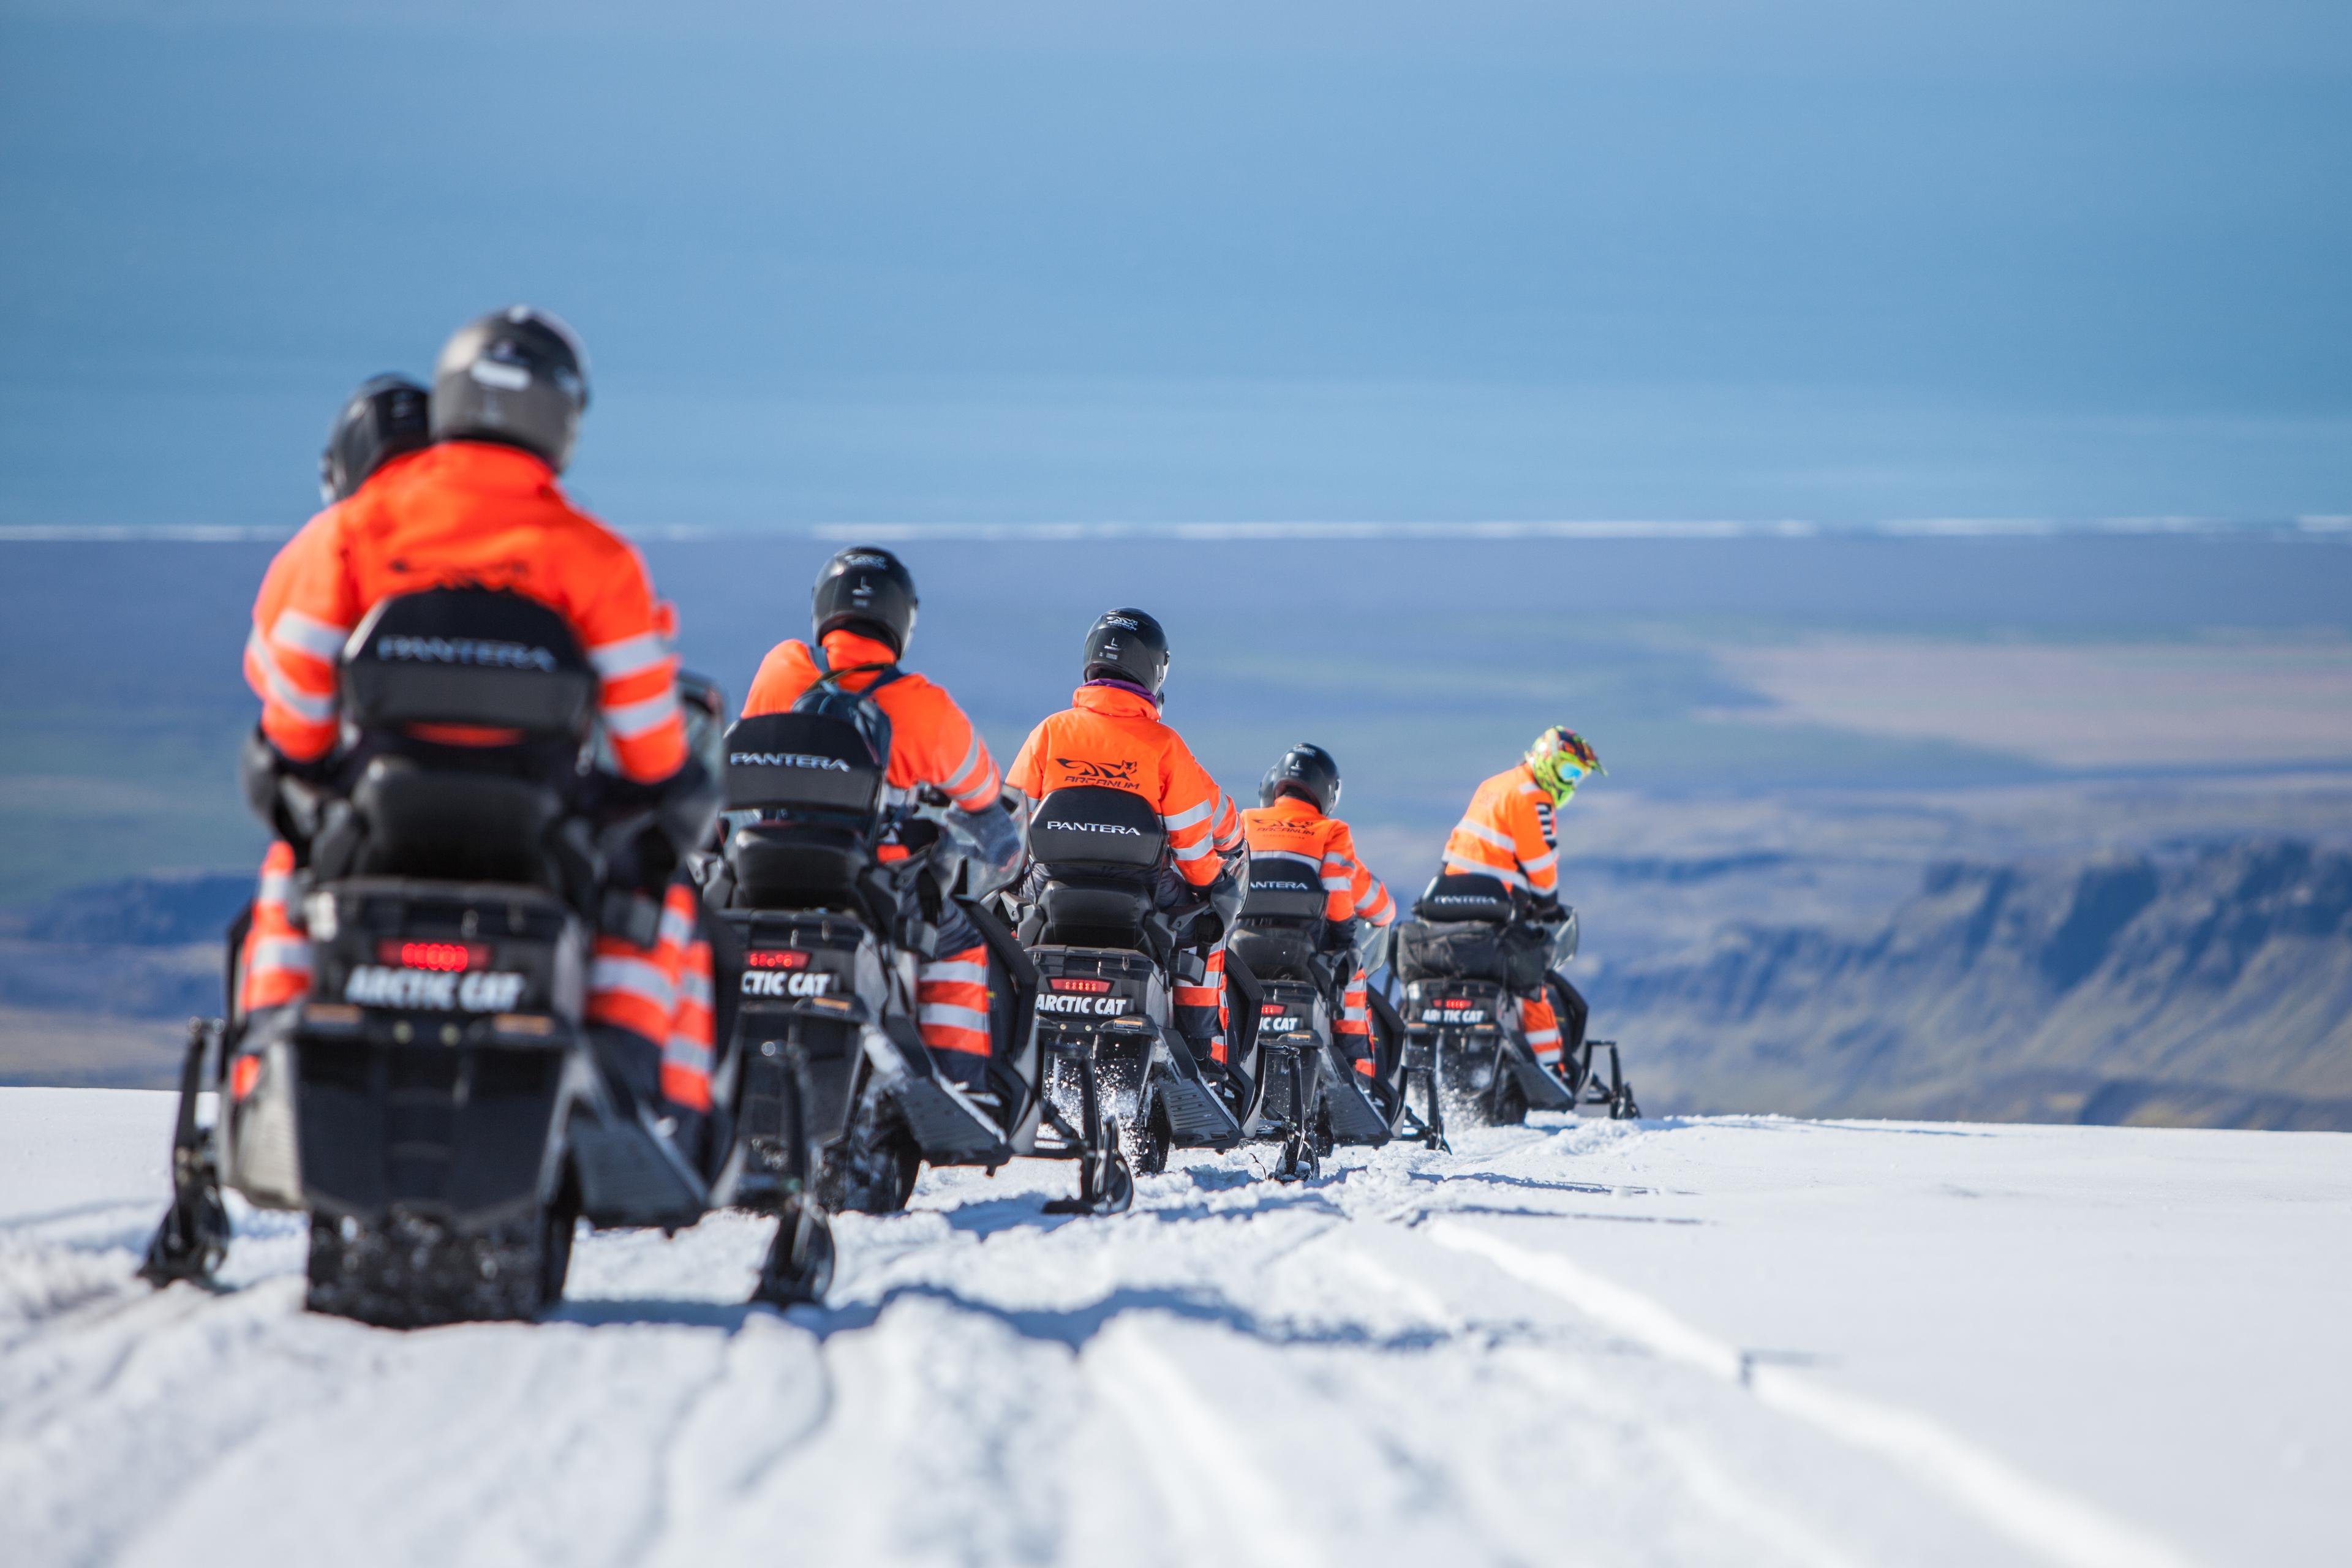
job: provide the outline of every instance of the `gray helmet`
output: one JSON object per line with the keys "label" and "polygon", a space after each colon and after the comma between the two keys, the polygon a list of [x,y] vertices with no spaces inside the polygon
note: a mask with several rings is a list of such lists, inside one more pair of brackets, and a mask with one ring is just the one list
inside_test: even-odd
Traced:
{"label": "gray helmet", "polygon": [[580,418],[589,402],[589,374],[586,354],[573,331],[552,313],[516,305],[469,322],[448,340],[436,361],[431,399],[431,433],[436,441],[457,439],[503,443],[535,454],[560,473],[568,466]]}

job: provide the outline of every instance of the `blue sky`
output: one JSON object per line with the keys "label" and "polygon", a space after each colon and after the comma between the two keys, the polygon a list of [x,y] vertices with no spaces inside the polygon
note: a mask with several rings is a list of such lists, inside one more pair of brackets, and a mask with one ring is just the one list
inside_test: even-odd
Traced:
{"label": "blue sky", "polygon": [[463,316],[517,297],[561,310],[588,336],[599,377],[578,486],[622,524],[961,519],[2114,516],[2276,517],[2352,509],[2352,8],[2317,4],[1285,5],[889,5],[628,7],[520,3],[493,6],[0,5],[0,524],[299,521],[320,433],[348,385],[384,367],[417,371]]}

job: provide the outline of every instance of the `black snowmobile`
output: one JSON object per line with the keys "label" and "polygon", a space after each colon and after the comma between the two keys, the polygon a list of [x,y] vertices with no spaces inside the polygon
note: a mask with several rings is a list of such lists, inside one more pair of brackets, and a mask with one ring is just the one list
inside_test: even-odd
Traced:
{"label": "black snowmobile", "polygon": [[1155,907],[1154,879],[1165,848],[1165,827],[1148,802],[1131,792],[1094,785],[1055,790],[1037,804],[1028,827],[1034,902],[1021,914],[1019,932],[1041,979],[1035,1005],[1045,1078],[1034,1152],[1080,1161],[1079,1194],[1047,1205],[1049,1213],[1117,1213],[1131,1204],[1134,1174],[1164,1171],[1171,1147],[1234,1148],[1259,1122],[1265,1089],[1259,1064],[1259,1011],[1267,999],[1245,963],[1228,955],[1229,1050],[1225,1093],[1211,1083],[1172,1018],[1171,975],[1196,984],[1206,977],[1198,955],[1186,950],[1199,921],[1218,917],[1203,904],[1165,911]]}
{"label": "black snowmobile", "polygon": [[1357,961],[1348,928],[1323,918],[1328,898],[1316,868],[1285,856],[1253,857],[1247,889],[1227,952],[1257,976],[1265,991],[1259,1026],[1267,1090],[1252,1134],[1283,1141],[1284,1152],[1275,1175],[1284,1181],[1317,1174],[1321,1158],[1338,1142],[1381,1145],[1391,1137],[1392,1111],[1378,1100],[1380,1079],[1362,1078],[1339,1046],[1333,1022]]}
{"label": "black snowmobile", "polygon": [[[583,808],[581,758],[595,713],[598,677],[562,619],[544,605],[487,589],[440,589],[384,601],[352,636],[338,677],[346,733],[358,738],[331,793],[284,781],[277,816],[309,845],[300,900],[310,944],[311,984],[303,1002],[194,1030],[184,1070],[173,1158],[174,1198],[141,1272],[155,1283],[208,1279],[230,1244],[223,1188],[261,1207],[307,1212],[310,1219],[310,1306],[391,1327],[531,1316],[561,1300],[576,1223],[676,1229],[696,1223],[713,1195],[643,1100],[601,1062],[583,1013],[599,928],[652,945],[659,906],[606,886],[598,833]],[[781,1253],[802,1298],[823,1294],[832,1250],[821,1213]],[[509,731],[511,744],[451,747],[415,739],[420,725]],[[196,1102],[215,1046],[219,1112],[212,1128],[199,1127]],[[241,930],[232,930],[230,989],[233,1012]]]}
{"label": "black snowmobile", "polygon": [[[1578,925],[1572,910],[1552,926],[1531,921],[1526,901],[1495,876],[1455,874],[1436,878],[1413,906],[1415,918],[1394,928],[1392,964],[1404,987],[1400,1011],[1407,1031],[1399,1087],[1407,1093],[1416,1078],[1423,1086],[1423,1138],[1433,1148],[1442,1146],[1447,1111],[1484,1125],[1517,1124],[1531,1110],[1574,1110],[1580,1105],[1606,1106],[1612,1120],[1639,1117],[1613,1042],[1586,1038],[1587,1005],[1557,968],[1577,951]],[[1540,1063],[1520,1027],[1517,997],[1540,988],[1547,992],[1562,1026],[1562,1068],[1557,1074]],[[1594,1073],[1595,1054],[1605,1047],[1610,1062],[1606,1085]]]}
{"label": "black snowmobile", "polygon": [[[861,704],[829,682],[793,711],[745,718],[727,731],[727,810],[735,826],[705,881],[705,902],[733,935],[726,978],[737,1060],[736,1142],[727,1170],[738,1205],[765,1209],[814,1191],[824,1208],[881,1213],[904,1208],[922,1164],[997,1166],[1030,1149],[1036,1121],[1035,971],[1001,919],[984,904],[986,868],[975,857],[957,853],[960,815],[940,801],[889,805],[886,783],[889,737],[877,704]],[[979,931],[992,957],[992,1038],[1020,1042],[1010,1057],[991,1057],[982,1085],[962,1085],[943,1074],[918,1028],[917,963],[934,954],[939,919],[950,900]],[[894,859],[877,853],[886,843],[912,851]]]}

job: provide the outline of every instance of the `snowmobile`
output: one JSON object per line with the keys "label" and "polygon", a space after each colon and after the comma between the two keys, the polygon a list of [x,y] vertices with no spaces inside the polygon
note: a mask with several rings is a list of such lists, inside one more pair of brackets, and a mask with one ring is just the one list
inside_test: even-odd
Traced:
{"label": "snowmobile", "polygon": [[1318,1173],[1321,1158],[1339,1142],[1377,1146],[1390,1141],[1394,1117],[1376,1099],[1379,1079],[1363,1078],[1337,1043],[1334,1012],[1355,967],[1355,944],[1347,940],[1347,929],[1323,918],[1328,900],[1318,868],[1284,856],[1254,856],[1249,882],[1228,951],[1259,978],[1265,993],[1259,1026],[1267,1088],[1254,1135],[1278,1138],[1285,1143],[1276,1179],[1295,1180]]}
{"label": "snowmobile", "polygon": [[1079,1194],[1046,1205],[1053,1213],[1118,1213],[1130,1205],[1135,1174],[1163,1172],[1172,1147],[1232,1148],[1260,1122],[1265,1084],[1258,1061],[1260,1012],[1267,998],[1245,963],[1227,955],[1229,1062],[1223,1074],[1233,1100],[1212,1083],[1172,1019],[1171,978],[1197,984],[1206,978],[1202,958],[1189,949],[1200,921],[1218,918],[1202,905],[1160,910],[1152,891],[1166,844],[1162,821],[1140,795],[1106,786],[1074,786],[1053,791],[1038,802],[1028,826],[1032,901],[1020,912],[1019,935],[1041,979],[1036,1008],[1045,1074],[1034,1153],[1076,1159],[1080,1164]]}
{"label": "snowmobile", "polygon": [[[890,805],[886,788],[887,738],[815,703],[797,711],[746,717],[726,732],[726,819],[735,825],[704,882],[705,903],[731,933],[733,954],[722,964],[737,1061],[735,1144],[726,1169],[740,1205],[774,1208],[813,1193],[823,1208],[883,1213],[905,1207],[922,1164],[997,1166],[1030,1149],[1035,1126],[1034,971],[1007,928],[970,883],[978,863],[956,852],[958,815],[940,798]],[[1021,1042],[1010,1059],[990,1058],[984,1086],[966,1089],[941,1073],[918,1028],[917,963],[933,952],[939,917],[950,899],[979,931],[1006,984],[992,987],[992,1037]],[[877,852],[886,844],[920,850],[890,859]]]}
{"label": "snowmobile", "polygon": [[[173,1153],[174,1198],[141,1272],[154,1283],[209,1280],[231,1241],[221,1193],[310,1215],[309,1306],[389,1327],[532,1316],[561,1300],[577,1223],[674,1230],[696,1223],[714,1196],[643,1100],[603,1064],[583,1014],[597,930],[652,945],[659,906],[606,884],[598,833],[582,805],[580,759],[594,717],[599,678],[562,616],[518,595],[468,587],[397,596],[376,606],[349,639],[340,666],[341,710],[354,743],[332,793],[282,780],[279,820],[298,822],[309,853],[300,904],[310,943],[310,987],[302,1001],[237,1018],[235,963],[243,931],[231,929],[231,1021],[198,1025],[184,1062]],[[772,1266],[803,1298],[823,1294],[832,1247],[823,1215],[812,1214],[780,1238]],[[427,725],[509,731],[510,744],[444,746],[415,738]],[[216,1051],[215,1124],[200,1126],[196,1103]],[[605,824],[607,844],[643,822]]]}
{"label": "snowmobile", "polygon": [[[1484,1125],[1517,1124],[1531,1110],[1576,1110],[1580,1104],[1606,1106],[1612,1120],[1640,1115],[1613,1042],[1589,1040],[1583,1032],[1588,1010],[1580,994],[1557,970],[1576,952],[1580,931],[1572,910],[1552,929],[1527,921],[1524,905],[1498,878],[1454,873],[1436,878],[1414,905],[1414,921],[1400,922],[1391,940],[1391,961],[1404,986],[1400,1011],[1407,1031],[1401,1072],[1405,1099],[1416,1079],[1423,1090],[1423,1140],[1432,1149],[1444,1146],[1446,1111]],[[1547,992],[1562,1024],[1562,1068],[1556,1073],[1540,1063],[1520,1027],[1517,997],[1539,988]],[[1609,1052],[1610,1074],[1604,1086],[1594,1071],[1595,1053]]]}

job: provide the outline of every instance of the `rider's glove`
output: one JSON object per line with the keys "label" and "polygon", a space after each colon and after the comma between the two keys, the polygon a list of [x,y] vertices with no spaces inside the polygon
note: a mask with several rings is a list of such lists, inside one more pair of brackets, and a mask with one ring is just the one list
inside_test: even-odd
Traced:
{"label": "rider's glove", "polygon": [[307,862],[310,842],[319,830],[327,801],[327,784],[334,763],[331,755],[306,764],[284,756],[257,726],[248,736],[240,756],[240,778],[249,806],[278,837],[295,848],[299,861]]}

